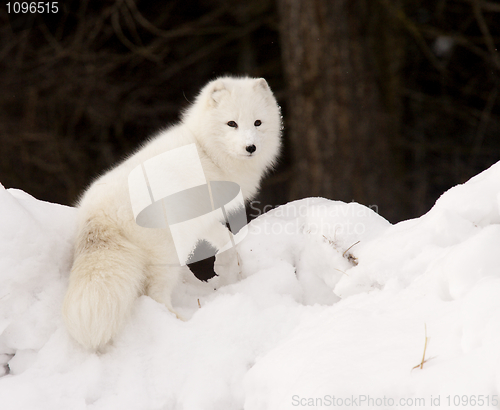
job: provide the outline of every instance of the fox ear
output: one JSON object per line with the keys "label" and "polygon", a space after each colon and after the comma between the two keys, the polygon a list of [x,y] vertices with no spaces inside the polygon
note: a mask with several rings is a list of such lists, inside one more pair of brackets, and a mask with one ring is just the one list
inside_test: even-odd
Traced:
{"label": "fox ear", "polygon": [[254,89],[258,89],[259,88],[263,89],[267,91],[270,91],[269,85],[268,84],[264,78],[258,78],[260,79],[256,79],[255,82]]}
{"label": "fox ear", "polygon": [[215,107],[219,104],[222,99],[227,92],[227,90],[222,80],[217,80],[212,83],[212,84],[209,90],[209,100],[208,102],[210,106]]}

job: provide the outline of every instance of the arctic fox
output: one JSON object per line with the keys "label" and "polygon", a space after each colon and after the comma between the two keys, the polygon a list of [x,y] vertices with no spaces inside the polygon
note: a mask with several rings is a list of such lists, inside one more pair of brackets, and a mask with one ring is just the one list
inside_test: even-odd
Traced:
{"label": "arctic fox", "polygon": [[[192,105],[184,112],[180,123],[161,132],[125,161],[96,180],[84,193],[79,202],[79,223],[73,264],[63,305],[63,316],[69,333],[83,346],[90,349],[102,349],[121,328],[137,296],[144,294],[163,304],[174,313],[171,303],[171,292],[185,266],[174,266],[169,262],[175,259],[175,249],[170,231],[166,229],[149,229],[138,226],[134,218],[129,195],[128,178],[132,170],[149,159],[168,151],[195,143],[206,181],[231,181],[239,184],[244,199],[248,201],[257,193],[261,178],[275,164],[280,148],[281,120],[280,109],[265,79],[222,77],[206,84]],[[225,227],[220,224],[209,228],[206,239],[210,241],[210,235]]]}

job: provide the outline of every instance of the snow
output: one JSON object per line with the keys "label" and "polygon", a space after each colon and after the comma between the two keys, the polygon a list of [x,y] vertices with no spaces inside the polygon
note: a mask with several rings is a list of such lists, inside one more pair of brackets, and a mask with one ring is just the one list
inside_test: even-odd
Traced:
{"label": "snow", "polygon": [[[446,191],[426,216],[392,225],[371,209],[358,204],[315,198],[299,200],[273,210],[250,222],[248,234],[238,246],[241,270],[233,250],[218,256],[216,264],[217,277],[205,284],[188,275],[175,291],[174,305],[187,320],[177,320],[165,307],[145,296],[138,298],[127,324],[104,354],[88,352],[75,343],[66,332],[61,317],[61,306],[70,271],[77,209],[36,200],[20,190],[0,188],[0,407],[7,409],[152,409],[165,410],[217,409],[376,408],[407,407],[498,408],[500,377],[500,162],[464,184]],[[417,367],[423,359],[426,336],[427,345],[423,367]]]}

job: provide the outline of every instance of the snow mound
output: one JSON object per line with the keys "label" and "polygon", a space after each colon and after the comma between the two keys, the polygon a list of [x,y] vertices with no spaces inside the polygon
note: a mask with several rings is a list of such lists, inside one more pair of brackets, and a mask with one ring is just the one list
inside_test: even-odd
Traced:
{"label": "snow mound", "polygon": [[174,318],[166,308],[145,296],[138,298],[128,323],[106,352],[99,355],[83,350],[65,332],[60,311],[70,268],[77,210],[39,201],[20,191],[0,187],[0,399],[3,409],[152,409],[165,410],[218,409],[275,410],[306,407],[319,408],[388,408],[397,406],[498,408],[500,383],[500,251],[500,162],[462,185],[449,189],[426,216],[392,225],[367,206],[309,197],[270,211],[250,223],[248,234],[238,246],[241,267],[233,250],[217,256],[217,276],[205,284],[188,275],[175,291],[174,305],[188,319],[185,323]]}

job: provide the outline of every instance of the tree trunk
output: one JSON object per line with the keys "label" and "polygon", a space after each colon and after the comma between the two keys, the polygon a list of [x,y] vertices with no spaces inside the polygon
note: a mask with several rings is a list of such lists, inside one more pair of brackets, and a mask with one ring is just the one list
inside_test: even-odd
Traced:
{"label": "tree trunk", "polygon": [[398,89],[398,74],[402,48],[398,42],[393,23],[381,4],[374,0],[277,0],[281,23],[281,38],[284,64],[288,86],[288,96],[285,120],[285,129],[290,140],[294,170],[290,188],[290,199],[318,196],[349,202],[353,200],[362,204],[376,206],[382,215],[391,220],[404,217],[399,199],[400,176],[399,166],[393,148],[399,136],[400,103]]}

